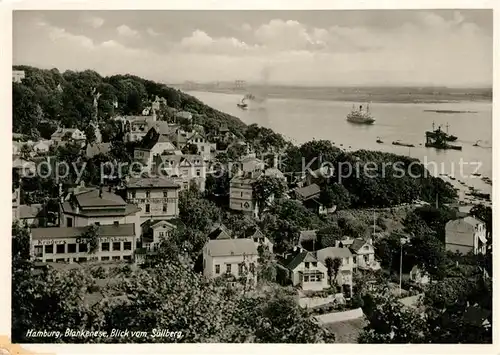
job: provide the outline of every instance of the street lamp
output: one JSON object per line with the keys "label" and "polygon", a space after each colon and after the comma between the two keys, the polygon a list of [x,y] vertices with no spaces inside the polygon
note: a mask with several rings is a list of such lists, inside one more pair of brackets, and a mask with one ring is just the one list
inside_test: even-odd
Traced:
{"label": "street lamp", "polygon": [[402,259],[403,245],[406,244],[408,241],[408,239],[404,237],[401,237],[400,240],[400,275],[399,290],[399,294],[401,297],[402,291],[402,265],[403,257]]}

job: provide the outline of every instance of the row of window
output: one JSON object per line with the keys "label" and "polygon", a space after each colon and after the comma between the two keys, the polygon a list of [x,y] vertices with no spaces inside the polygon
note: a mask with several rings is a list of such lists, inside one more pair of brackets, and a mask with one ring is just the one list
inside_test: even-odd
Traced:
{"label": "row of window", "polygon": [[[72,243],[68,244],[57,244],[55,250],[55,254],[75,253],[79,253],[88,252],[88,244],[81,243],[81,244]],[[38,245],[34,247],[35,256],[38,257],[42,256],[44,253],[43,247],[45,247],[45,254],[54,254],[54,245],[46,245],[44,246]],[[112,247],[112,251],[122,251],[122,242],[115,242],[111,243],[107,242],[103,242],[101,245],[100,251],[110,251],[110,247]],[[132,242],[123,242],[123,250],[132,250]]]}
{"label": "row of window", "polygon": [[[145,213],[150,213],[151,209],[150,204],[145,204]],[[162,212],[167,213],[168,211],[167,204],[163,204],[162,208]]]}
{"label": "row of window", "polygon": [[[237,264],[238,266],[238,273],[241,274],[245,271],[245,264],[243,263]],[[221,265],[217,264],[215,266],[215,274],[220,274],[221,270]],[[226,273],[231,273],[233,264],[226,264]],[[250,263],[249,267],[249,271],[252,273],[256,272],[255,271],[255,267],[254,263]]]}
{"label": "row of window", "polygon": [[[136,198],[136,191],[131,191],[131,198]],[[163,197],[166,198],[168,197],[168,191],[163,191]],[[146,193],[146,198],[150,198],[150,194],[151,195],[149,190],[147,190]]]}
{"label": "row of window", "polygon": [[[46,259],[45,262],[49,263],[54,262],[63,263],[72,261],[73,262],[80,262],[78,263],[87,262],[89,259],[86,257],[80,257],[78,258],[62,258],[50,259]],[[117,255],[119,256],[103,256],[99,258],[95,258],[94,260],[99,261],[117,261],[124,260],[128,261],[132,260],[132,256],[131,255],[127,255],[121,256]]]}
{"label": "row of window", "polygon": [[321,273],[316,273],[318,274],[313,274],[309,275],[305,274],[303,278],[303,282],[321,282],[324,277],[325,276]]}

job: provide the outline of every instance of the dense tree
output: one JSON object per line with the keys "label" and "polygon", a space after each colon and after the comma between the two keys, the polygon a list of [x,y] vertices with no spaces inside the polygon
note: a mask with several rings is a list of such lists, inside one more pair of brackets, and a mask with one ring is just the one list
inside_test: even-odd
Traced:
{"label": "dense tree", "polygon": [[191,226],[203,232],[208,232],[216,220],[219,220],[220,214],[219,208],[213,203],[201,197],[201,195],[196,194],[191,191],[185,190],[180,193],[179,204],[179,212],[180,218],[186,226]]}
{"label": "dense tree", "polygon": [[254,200],[257,204],[259,209],[260,214],[269,204],[271,199],[278,199],[282,197],[286,191],[287,187],[286,182],[279,178],[271,176],[264,175],[260,177],[253,183],[252,188],[253,192],[252,196]]}
{"label": "dense tree", "polygon": [[12,239],[12,254],[13,258],[16,257],[21,258],[19,259],[29,260],[30,256],[30,233],[28,228],[20,223],[19,221],[12,222],[12,233],[11,231]]}

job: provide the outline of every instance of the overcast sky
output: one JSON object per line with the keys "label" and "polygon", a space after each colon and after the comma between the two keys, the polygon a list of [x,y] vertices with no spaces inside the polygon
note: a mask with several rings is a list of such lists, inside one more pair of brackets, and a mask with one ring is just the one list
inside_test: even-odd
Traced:
{"label": "overcast sky", "polygon": [[332,86],[353,85],[415,85],[488,86],[492,85],[492,12],[487,10],[441,10],[417,11],[413,10],[299,11],[115,11],[15,11],[13,17],[13,62],[41,67],[78,70],[92,69],[104,75],[119,73],[130,73],[164,82],[177,83],[189,80],[202,82],[220,80],[267,81],[271,83]]}

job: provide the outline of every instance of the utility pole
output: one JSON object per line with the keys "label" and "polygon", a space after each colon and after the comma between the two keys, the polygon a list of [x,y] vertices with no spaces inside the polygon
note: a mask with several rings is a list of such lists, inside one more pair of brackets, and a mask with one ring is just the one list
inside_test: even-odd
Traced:
{"label": "utility pole", "polygon": [[400,238],[400,275],[399,290],[399,294],[401,297],[402,291],[402,272],[403,252],[403,246],[407,241],[407,239],[405,238]]}

